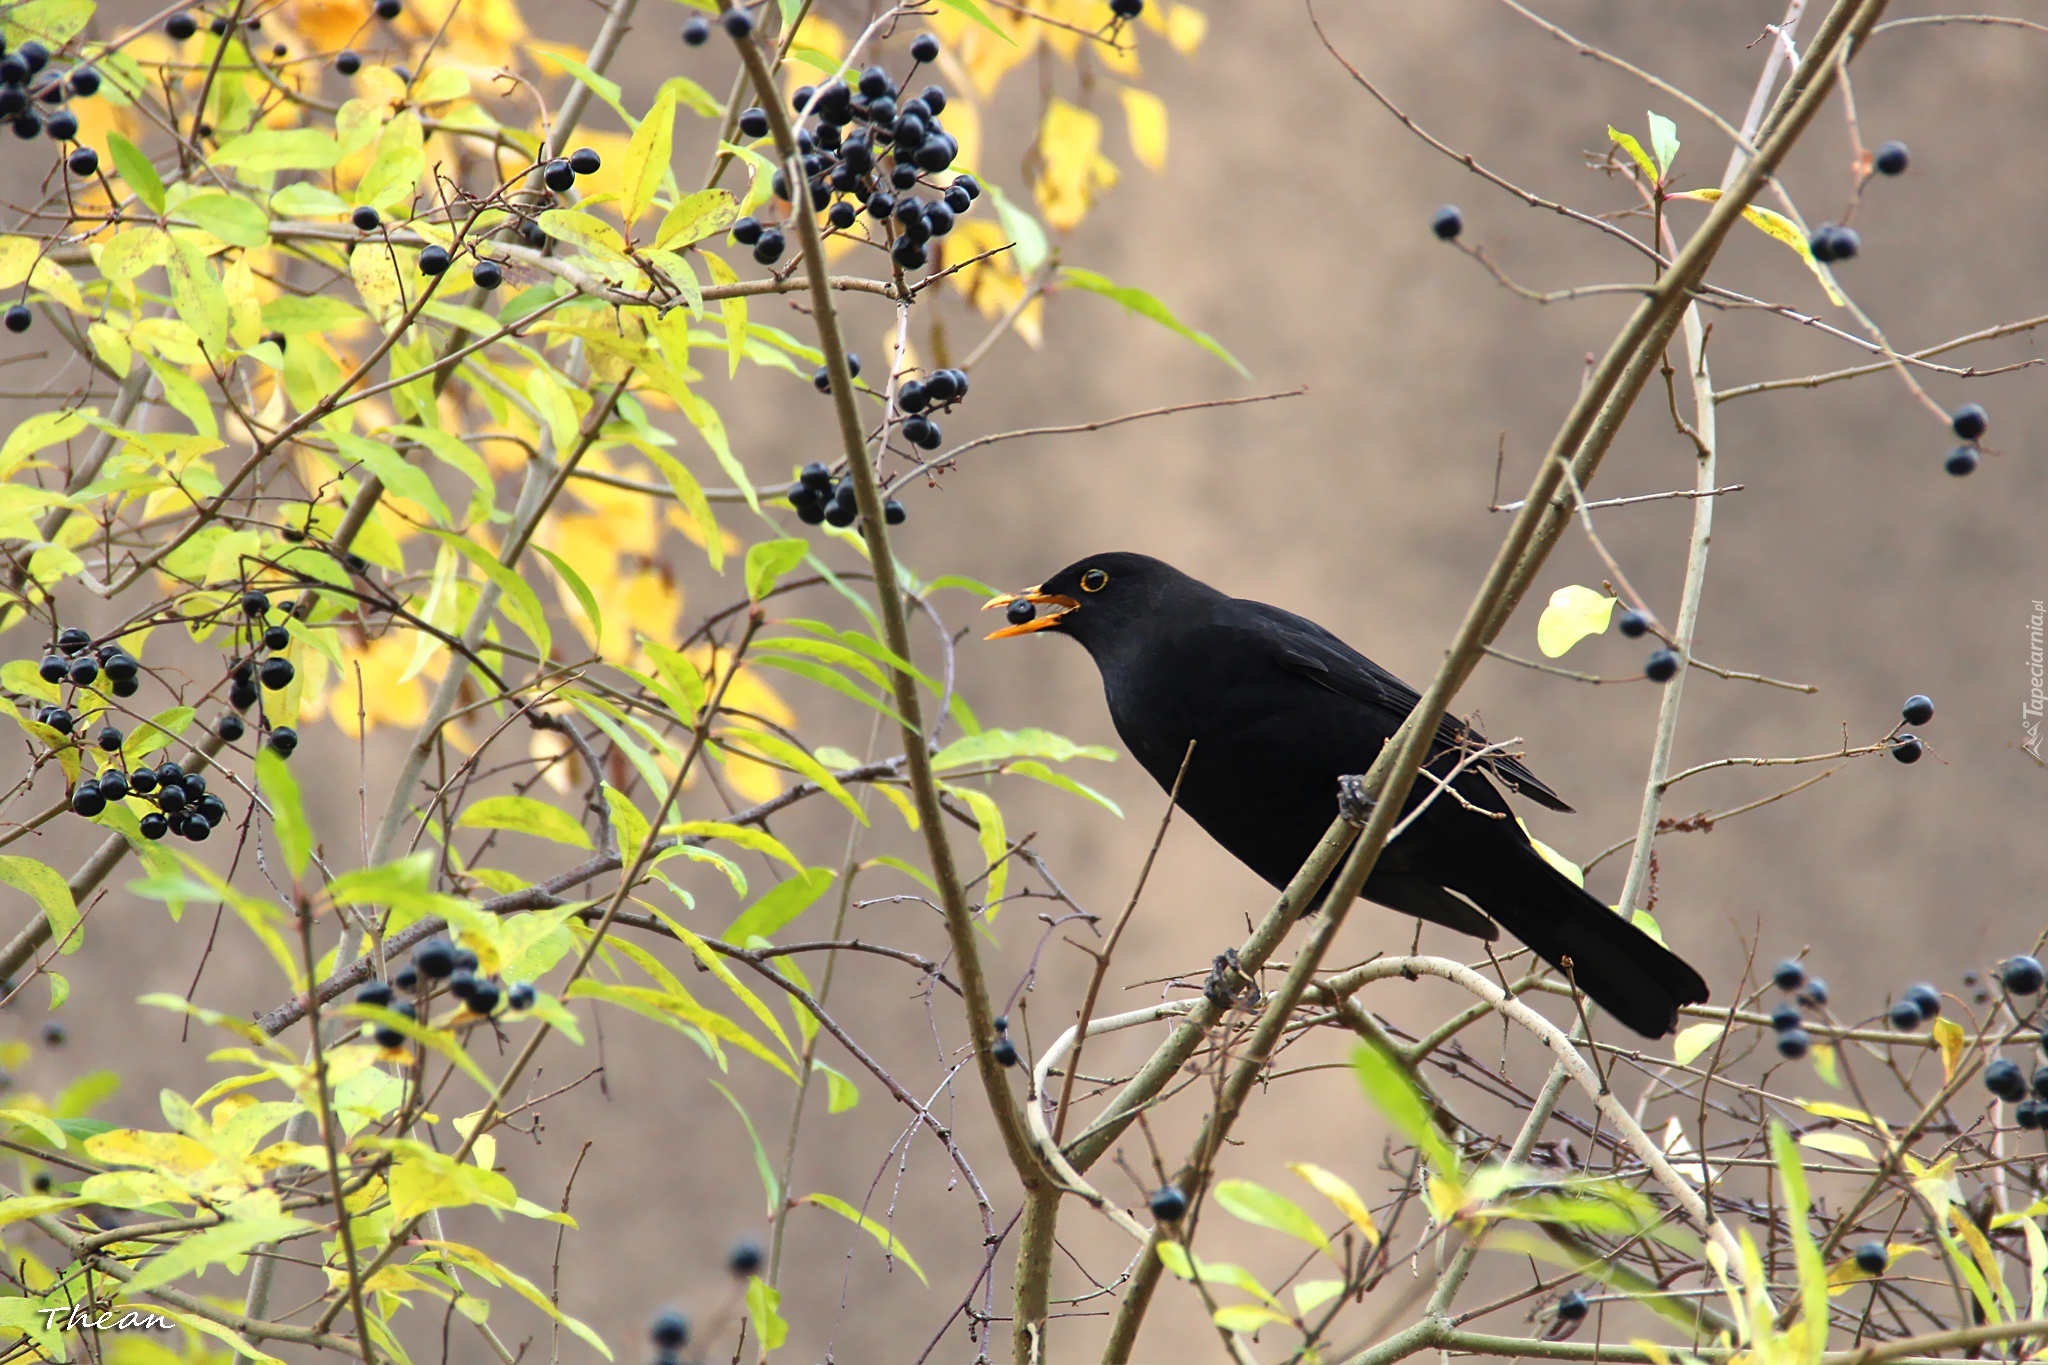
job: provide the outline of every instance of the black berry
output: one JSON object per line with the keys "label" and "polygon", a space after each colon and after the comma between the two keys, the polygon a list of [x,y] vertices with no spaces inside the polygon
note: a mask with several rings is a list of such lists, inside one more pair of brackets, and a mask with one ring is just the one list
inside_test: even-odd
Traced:
{"label": "black berry", "polygon": [[389,21],[397,19],[402,11],[401,0],[377,0],[374,9],[376,16],[382,20]]}
{"label": "black berry", "polygon": [[991,1055],[1001,1066],[1010,1067],[1018,1064],[1019,1056],[1014,1044],[1005,1036],[997,1040],[992,1046]]}
{"label": "black berry", "polygon": [[67,166],[71,174],[82,177],[89,177],[97,174],[99,167],[99,156],[95,149],[88,147],[79,147],[70,154],[67,160]]}
{"label": "black berry", "polygon": [[102,729],[96,737],[96,744],[102,751],[111,753],[120,750],[124,741],[124,735],[119,729],[109,725]]}
{"label": "black berry", "polygon": [[750,15],[742,9],[735,8],[726,11],[722,17],[722,24],[729,36],[737,40],[743,40],[749,37],[753,30],[753,22]]}
{"label": "black berry", "polygon": [[1892,1027],[1900,1031],[1913,1031],[1924,1021],[1919,1008],[1912,1001],[1901,1000],[1890,1009],[1887,1018]]}
{"label": "black berry", "polygon": [[764,265],[772,264],[782,256],[785,244],[784,233],[773,228],[763,230],[751,253],[757,262]]}
{"label": "black berry", "polygon": [[1934,705],[1931,699],[1924,695],[1916,694],[1907,699],[1902,708],[1902,717],[1909,724],[1924,725],[1930,722],[1934,714]]}
{"label": "black berry", "polygon": [[901,503],[892,497],[884,500],[884,515],[885,523],[889,525],[901,525],[907,518],[907,512]]}
{"label": "black berry", "polygon": [[103,795],[110,802],[121,800],[131,794],[127,774],[118,769],[111,769],[101,774],[98,780]]}
{"label": "black berry", "polygon": [[1992,1061],[1983,1072],[1983,1080],[1987,1090],[1996,1097],[2007,1102],[2018,1102],[2025,1099],[2028,1093],[2028,1083],[2018,1065],[2008,1059],[2000,1058]]}
{"label": "black berry", "polygon": [[377,210],[370,206],[364,205],[356,208],[351,215],[351,223],[358,231],[368,233],[376,230],[381,220]]}
{"label": "black berry", "polygon": [[360,70],[362,62],[359,54],[352,50],[345,49],[336,56],[333,64],[336,71],[343,76],[352,76]]}
{"label": "black berry", "polygon": [[2015,1121],[2022,1130],[2037,1130],[2042,1127],[2042,1109],[2038,1102],[2030,1100],[2017,1105],[2014,1112]]}
{"label": "black berry", "polygon": [[1023,625],[1033,620],[1036,615],[1036,606],[1031,602],[1021,597],[1012,601],[1006,609],[1006,619],[1012,625]]}
{"label": "black berry", "polygon": [[863,71],[858,82],[858,88],[860,95],[871,101],[889,94],[893,89],[893,83],[885,69],[878,66],[870,66]]}
{"label": "black berry", "polygon": [[1917,762],[1924,752],[1923,742],[1913,735],[1905,734],[1900,736],[1891,744],[1890,753],[1901,764],[1911,764]]}
{"label": "black berry", "polygon": [[1875,168],[1881,175],[1894,176],[1902,174],[1908,167],[1910,161],[1909,150],[1905,143],[1898,141],[1888,141],[1879,148],[1875,156],[1874,163]]}
{"label": "black berry", "polygon": [[701,46],[708,40],[710,29],[709,20],[697,15],[685,22],[681,30],[681,36],[686,45],[694,47]]}
{"label": "black berry", "polygon": [[1155,1219],[1164,1222],[1175,1222],[1184,1217],[1188,1209],[1188,1199],[1181,1190],[1173,1186],[1165,1186],[1153,1193],[1148,1200],[1148,1208]]}
{"label": "black berry", "polygon": [[412,963],[420,975],[426,978],[436,980],[448,978],[455,969],[455,949],[453,943],[444,938],[429,939],[416,949]]}
{"label": "black berry", "polygon": [[33,322],[33,314],[25,304],[16,304],[9,307],[4,314],[4,325],[8,331],[19,334],[27,331]]}
{"label": "black berry", "polygon": [[59,109],[48,115],[44,124],[44,131],[51,140],[61,142],[69,142],[76,139],[79,129],[77,117],[67,109]]}
{"label": "black berry", "polygon": [[298,745],[298,737],[293,727],[281,726],[271,730],[268,740],[268,746],[282,758],[289,758]]}
{"label": "black berry", "polygon": [[467,1007],[473,1012],[481,1016],[488,1017],[496,1011],[501,1002],[502,994],[500,986],[495,982],[487,980],[478,980],[465,1000]]}
{"label": "black berry", "polygon": [[1462,214],[1456,206],[1445,205],[1434,213],[1430,224],[1432,232],[1441,240],[1454,240],[1461,234],[1463,225]]}
{"label": "black berry", "polygon": [[140,833],[146,838],[153,841],[163,839],[168,832],[169,826],[167,818],[160,812],[150,811],[143,816],[139,822]]}
{"label": "black berry", "polygon": [[395,997],[393,989],[390,984],[380,981],[371,981],[360,988],[355,997],[357,1004],[378,1007],[387,1007],[393,1003]]}
{"label": "black berry", "polygon": [[396,989],[409,992],[417,989],[419,978],[417,970],[409,963],[398,969],[391,978],[391,983]]}
{"label": "black berry", "polygon": [[91,642],[91,635],[81,627],[70,627],[62,630],[57,639],[57,648],[66,654],[75,654],[89,646]]}
{"label": "black berry", "polygon": [[537,998],[535,987],[530,983],[521,982],[510,985],[505,996],[508,1009],[515,1011],[524,1011],[532,1008]]}
{"label": "black berry", "polygon": [[1803,1024],[1803,1018],[1797,1007],[1791,1004],[1781,1004],[1770,1014],[1770,1023],[1774,1031],[1781,1033],[1798,1028]]}
{"label": "black berry", "polygon": [[1979,404],[1971,403],[1958,408],[1951,416],[1952,429],[1959,438],[1970,441],[1978,440],[1988,428],[1988,416],[1985,409]]}
{"label": "black berry", "polygon": [[1944,461],[1944,469],[1953,476],[1963,477],[1975,472],[1980,462],[1979,452],[1974,445],[1962,445],[1953,449]]}
{"label": "black berry", "polygon": [[727,1268],[734,1276],[747,1277],[757,1273],[765,1263],[765,1256],[759,1245],[750,1241],[743,1241],[733,1247],[727,1257]]}
{"label": "black berry", "polygon": [[87,97],[97,93],[102,80],[96,69],[89,67],[80,67],[72,72],[68,80],[71,93],[76,96]]}
{"label": "black berry", "polygon": [[70,734],[75,726],[75,718],[69,710],[59,707],[49,707],[42,714],[43,723],[61,734]]}
{"label": "black berry", "polygon": [[1796,1060],[1805,1056],[1810,1049],[1811,1039],[1803,1028],[1794,1028],[1778,1034],[1776,1045],[1780,1056],[1790,1060]]}
{"label": "black berry", "polygon": [[1559,1320],[1569,1322],[1581,1321],[1588,1315],[1590,1304],[1581,1292],[1574,1290],[1563,1295],[1557,1303],[1556,1314]]}
{"label": "black berry", "polygon": [[920,63],[934,62],[939,56],[939,42],[933,34],[925,33],[917,36],[913,41],[910,48],[910,54],[914,60]]}
{"label": "black berry", "polygon": [[259,679],[263,688],[273,691],[279,691],[288,686],[294,677],[295,670],[288,659],[274,656],[263,661],[259,673]]}
{"label": "black berry", "polygon": [[569,157],[569,164],[576,175],[583,176],[594,174],[601,168],[602,162],[600,155],[594,148],[583,147],[574,150]]}
{"label": "black berry", "polygon": [[1798,989],[1806,980],[1804,965],[1795,959],[1788,959],[1779,963],[1774,970],[1773,977],[1774,984],[1781,990],[1789,992]]}
{"label": "black berry", "polygon": [[68,674],[69,665],[61,655],[52,654],[44,657],[39,666],[38,672],[43,681],[54,684],[63,682]]}
{"label": "black berry", "polygon": [[2021,996],[2031,995],[2040,991],[2044,983],[2044,971],[2042,965],[2035,957],[2020,954],[2008,960],[2002,968],[2001,983],[2008,993]]}
{"label": "black berry", "polygon": [[475,286],[486,291],[495,290],[503,283],[503,270],[496,262],[485,260],[477,263],[472,272],[472,281]]}
{"label": "black berry", "polygon": [[1669,681],[1678,674],[1680,662],[1679,656],[1671,649],[1659,649],[1651,654],[1644,667],[1645,676],[1654,682],[1661,684]]}
{"label": "black berry", "polygon": [[223,740],[230,743],[240,740],[246,732],[245,724],[239,715],[230,712],[223,715],[215,724],[215,732]]}
{"label": "black berry", "polygon": [[2038,1099],[2048,1099],[2048,1065],[2035,1070],[2030,1081],[2030,1088],[2034,1097]]}
{"label": "black berry", "polygon": [[181,42],[193,37],[197,30],[197,23],[193,16],[188,13],[180,12],[169,17],[163,24],[164,31],[172,40]]}
{"label": "black berry", "polygon": [[737,125],[740,132],[751,138],[764,138],[770,133],[770,122],[764,109],[757,106],[744,110],[738,118]]}
{"label": "black berry", "polygon": [[1913,1003],[1924,1019],[1930,1020],[1939,1016],[1942,1010],[1942,1000],[1939,992],[1930,984],[1918,983],[1907,988],[1901,995],[1901,999]]}
{"label": "black berry", "polygon": [[549,190],[559,193],[565,192],[573,187],[577,176],[567,159],[558,158],[547,162],[543,169],[543,180]]}
{"label": "black berry", "polygon": [[89,818],[99,815],[106,807],[106,800],[97,782],[89,779],[80,783],[74,791],[71,802],[71,809],[77,814]]}
{"label": "black berry", "polygon": [[[658,1350],[667,1353],[678,1351],[688,1344],[691,1332],[691,1326],[689,1318],[678,1310],[670,1308],[659,1313],[651,1320],[649,1328],[649,1339]],[[739,14],[744,17],[743,11],[732,11],[728,14]]]}
{"label": "black berry", "polygon": [[851,228],[857,219],[857,211],[851,203],[843,200],[833,203],[828,211],[828,221],[831,227],[842,231]]}
{"label": "black berry", "polygon": [[1855,1263],[1859,1269],[1870,1275],[1881,1275],[1889,1265],[1889,1253],[1884,1243],[1872,1241],[1860,1245],[1854,1253]]}

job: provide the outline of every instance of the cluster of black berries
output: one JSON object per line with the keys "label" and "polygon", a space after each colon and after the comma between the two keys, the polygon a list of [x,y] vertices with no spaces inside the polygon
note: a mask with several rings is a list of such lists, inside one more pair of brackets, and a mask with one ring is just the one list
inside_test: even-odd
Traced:
{"label": "cluster of black berries", "polygon": [[[290,631],[282,622],[269,620],[272,604],[268,595],[260,590],[245,591],[239,604],[251,639],[250,654],[233,665],[229,694],[231,709],[216,722],[215,731],[230,744],[242,738],[247,729],[239,714],[259,702],[262,691],[281,691],[292,683],[296,669],[282,653],[291,643]],[[290,726],[270,727],[267,744],[279,757],[289,758],[296,748],[299,738]],[[259,661],[257,653],[268,655]]]}
{"label": "cluster of black berries", "polygon": [[[592,147],[574,149],[568,156],[552,158],[537,167],[547,188],[556,196],[570,191],[579,177],[593,175],[603,167],[600,154]],[[454,255],[446,246],[431,244],[422,248],[415,261],[421,274],[431,278],[445,274],[454,263]],[[472,267],[471,283],[486,292],[496,290],[504,281],[503,266],[498,262],[478,255]],[[516,229],[522,244],[536,250],[544,249],[549,238],[535,217],[521,217]],[[355,223],[359,230],[369,231],[378,226],[374,210],[357,209]]]}
{"label": "cluster of black berries", "polygon": [[[89,96],[99,91],[100,74],[87,65],[66,72],[48,69],[53,54],[44,43],[29,38],[11,52],[0,44],[0,118],[9,119],[17,136],[25,140],[44,134],[54,141],[65,143],[75,140],[79,129],[78,118],[65,106],[72,96]],[[97,154],[80,147],[78,155],[90,158],[90,163],[83,171],[72,165],[78,174],[91,175],[97,170]]]}
{"label": "cluster of black berries", "polygon": [[1887,1021],[1892,1027],[1901,1031],[1911,1031],[1939,1016],[1942,1008],[1941,994],[1930,984],[1920,983],[1905,988],[1888,1012]]}
{"label": "cluster of black berries", "polygon": [[[854,484],[850,476],[835,481],[826,465],[814,462],[803,466],[797,483],[788,494],[788,501],[805,524],[827,523],[838,528],[852,527],[859,515]],[[884,517],[888,525],[901,524],[908,516],[901,503],[892,497],[884,500]]]}
{"label": "cluster of black berries", "polygon": [[[70,685],[80,690],[93,688],[103,672],[113,695],[120,698],[132,697],[139,689],[139,663],[117,642],[110,641],[93,649],[90,634],[77,626],[60,631],[54,650],[43,658],[39,667],[39,675],[45,682]],[[62,725],[47,717],[39,717],[62,733],[70,733],[72,721],[67,711]]]}
{"label": "cluster of black berries", "polygon": [[1826,264],[1854,259],[1860,252],[1860,237],[1853,228],[1825,221],[1809,236],[1808,245],[1814,260]]}
{"label": "cluster of black berries", "polygon": [[[872,221],[867,240],[889,250],[892,262],[901,270],[916,270],[928,263],[927,243],[948,234],[979,197],[981,188],[970,175],[956,175],[942,188],[929,177],[947,171],[958,153],[958,142],[940,122],[948,98],[942,86],[928,83],[917,95],[907,95],[908,77],[899,83],[878,65],[861,72],[854,87],[839,78],[794,92],[793,105],[801,120],[795,138],[811,200],[836,232],[853,230],[863,210]],[[732,240],[751,249],[757,262],[772,266],[788,247],[783,229],[746,216],[732,226]],[[740,114],[739,132],[754,139],[768,136],[771,126],[765,109],[751,108]],[[919,66],[938,58],[938,41],[926,33],[913,40],[909,53]],[[776,200],[794,203],[788,172],[778,169],[772,183]],[[927,199],[916,192],[921,186],[933,192]]]}
{"label": "cluster of black berries", "polygon": [[[2015,1062],[1999,1057],[1986,1066],[1983,1078],[1986,1087],[1996,1098],[2015,1104],[2014,1118],[2019,1127],[2029,1130],[2048,1129],[2048,1066],[2037,1067],[2030,1079]],[[2048,980],[2041,961],[2031,955],[2018,955],[2005,961],[1999,969],[1999,981],[2009,997],[2031,997],[2040,993]],[[2011,1000],[2016,1014],[2024,1016],[2032,1012],[2032,1007],[2023,1008]]]}
{"label": "cluster of black berries", "polygon": [[[1651,681],[1660,684],[1666,683],[1676,676],[1682,663],[1681,655],[1672,648],[1660,646],[1647,659],[1644,666],[1644,675]],[[1632,608],[1623,610],[1616,619],[1617,630],[1624,638],[1639,639],[1650,633],[1654,620],[1647,612]]]}
{"label": "cluster of black berries", "polygon": [[1980,463],[1981,454],[1979,442],[1988,427],[1988,415],[1982,405],[1971,403],[1958,408],[1951,416],[1951,426],[1954,434],[1964,442],[1952,450],[1946,458],[1945,467],[1949,474],[1960,477],[1973,473]]}
{"label": "cluster of black berries", "polygon": [[[447,990],[473,1015],[487,1018],[503,1007],[516,1012],[530,1009],[538,998],[531,983],[502,984],[497,980],[476,974],[480,963],[475,953],[444,938],[433,938],[419,945],[410,963],[394,974],[390,982],[372,981],[358,990],[357,1003],[390,1009],[408,1019],[418,1019],[419,1005],[416,1000],[397,1001],[397,990],[419,995],[432,991],[434,982],[445,981]],[[405,1035],[389,1026],[374,1029],[374,1038],[381,1047],[396,1048],[405,1045]]]}
{"label": "cluster of black berries", "polygon": [[1827,984],[1819,978],[1809,976],[1802,963],[1795,959],[1786,959],[1774,969],[1773,982],[1780,990],[1795,998],[1778,1005],[1769,1018],[1777,1038],[1777,1050],[1785,1059],[1795,1060],[1805,1056],[1811,1047],[1811,1039],[1805,1028],[1800,1006],[1819,1008],[1827,1004],[1829,998]]}
{"label": "cluster of black berries", "polygon": [[[195,842],[204,841],[227,816],[227,809],[219,796],[209,793],[203,773],[186,771],[178,763],[167,761],[153,768],[144,766],[125,772],[114,768],[104,772],[95,780],[81,781],[74,793],[71,809],[83,815],[96,815],[110,802],[132,796],[144,799],[156,808],[144,814],[139,823],[143,837],[158,841],[172,832]],[[111,748],[119,748],[118,737]]]}
{"label": "cluster of black berries", "polygon": [[[1913,764],[1921,758],[1925,750],[1924,742],[1911,733],[1898,733],[1891,739],[1889,752],[1894,759],[1903,764]],[[1917,726],[1929,723],[1934,715],[1934,703],[1925,695],[1917,694],[1908,698],[1902,707],[1902,718],[1905,723]]]}
{"label": "cluster of black berries", "polygon": [[1019,1055],[1008,1035],[1009,1021],[1006,1015],[996,1016],[991,1024],[998,1037],[992,1047],[991,1054],[1000,1065],[1007,1067],[1018,1065]]}

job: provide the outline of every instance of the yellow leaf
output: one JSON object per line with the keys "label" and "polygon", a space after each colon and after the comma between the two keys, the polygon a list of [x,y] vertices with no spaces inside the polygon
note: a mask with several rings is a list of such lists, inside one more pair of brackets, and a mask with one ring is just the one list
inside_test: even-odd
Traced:
{"label": "yellow leaf", "polygon": [[1552,595],[1538,622],[1537,639],[1539,650],[1548,658],[1560,657],[1582,639],[1606,631],[1617,599],[1577,584],[1559,588]]}
{"label": "yellow leaf", "polygon": [[1932,1034],[1940,1048],[1945,1080],[1953,1077],[1957,1065],[1967,1047],[1965,1030],[1955,1021],[1946,1017],[1936,1019],[1932,1029]]}
{"label": "yellow leaf", "polygon": [[403,298],[392,248],[382,240],[370,239],[359,243],[349,256],[350,273],[360,296],[370,312],[380,321],[389,321],[403,309]]}
{"label": "yellow leaf", "polygon": [[1326,1169],[1309,1163],[1295,1162],[1288,1167],[1339,1208],[1365,1236],[1375,1246],[1381,1237],[1369,1209],[1353,1187],[1341,1177]]}
{"label": "yellow leaf", "polygon": [[1815,1132],[1801,1135],[1798,1140],[1801,1145],[1838,1155],[1856,1157],[1867,1160],[1876,1160],[1867,1143],[1853,1135],[1829,1132]]}
{"label": "yellow leaf", "polygon": [[1164,14],[1167,40],[1182,56],[1192,56],[1200,46],[1207,32],[1208,20],[1204,12],[1190,5],[1176,4]]}
{"label": "yellow leaf", "polygon": [[1158,96],[1134,87],[1123,87],[1121,94],[1133,153],[1141,163],[1155,172],[1163,170],[1168,151],[1168,119],[1164,102]]}
{"label": "yellow leaf", "polygon": [[[1802,258],[1819,281],[1831,302],[1838,306],[1846,306],[1847,300],[1833,281],[1831,272],[1814,257],[1807,239],[1792,220],[1770,210],[1752,206],[1744,208],[1743,216],[1756,227],[1793,249]],[[1712,203],[1720,199],[1723,192],[1715,187],[1666,196],[1671,199],[1686,199]]]}
{"label": "yellow leaf", "polygon": [[1102,128],[1099,116],[1057,97],[1050,102],[1041,125],[1037,146],[1040,168],[1034,191],[1048,223],[1056,229],[1070,230],[1084,219],[1098,193],[1113,187],[1119,178],[1116,168],[1100,151]]}
{"label": "yellow leaf", "polygon": [[624,192],[621,207],[622,219],[629,228],[651,203],[670,166],[677,95],[673,88],[665,88],[629,141],[624,171]]}

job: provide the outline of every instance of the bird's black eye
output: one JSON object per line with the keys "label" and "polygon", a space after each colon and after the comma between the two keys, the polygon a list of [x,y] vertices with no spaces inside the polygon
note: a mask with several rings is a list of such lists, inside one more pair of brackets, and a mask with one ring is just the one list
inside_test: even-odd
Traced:
{"label": "bird's black eye", "polygon": [[1081,587],[1088,592],[1097,592],[1106,586],[1108,579],[1106,572],[1098,568],[1091,568],[1083,573],[1080,580]]}

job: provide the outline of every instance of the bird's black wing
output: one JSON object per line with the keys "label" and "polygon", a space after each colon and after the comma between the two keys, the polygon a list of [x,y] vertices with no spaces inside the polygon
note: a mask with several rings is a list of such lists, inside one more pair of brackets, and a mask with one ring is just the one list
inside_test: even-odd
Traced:
{"label": "bird's black wing", "polygon": [[[1318,624],[1283,609],[1238,598],[1232,606],[1246,615],[1240,624],[1269,641],[1275,664],[1338,694],[1381,711],[1390,718],[1390,728],[1405,719],[1421,698],[1410,686]],[[1509,788],[1555,811],[1570,812],[1573,808],[1513,756],[1502,754],[1487,757],[1483,765]],[[1487,742],[1483,736],[1454,717],[1446,716],[1439,724],[1436,737],[1438,751],[1483,748]]]}

